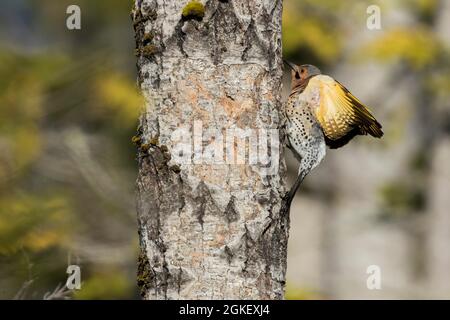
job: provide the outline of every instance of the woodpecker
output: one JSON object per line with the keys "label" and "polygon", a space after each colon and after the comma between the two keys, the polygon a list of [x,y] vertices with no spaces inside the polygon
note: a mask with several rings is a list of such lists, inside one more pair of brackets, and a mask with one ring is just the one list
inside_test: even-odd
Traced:
{"label": "woodpecker", "polygon": [[291,69],[291,92],[287,101],[284,106],[286,120],[285,125],[285,130],[287,138],[287,145],[300,163],[296,181],[284,199],[285,211],[289,212],[290,205],[298,188],[307,174],[321,162],[326,153],[326,146],[332,149],[341,148],[357,135],[370,135],[380,139],[383,135],[381,124],[376,120],[367,107],[363,104],[342,85],[328,75],[322,75],[320,70],[315,66],[307,64],[298,66],[290,62],[284,61]]}

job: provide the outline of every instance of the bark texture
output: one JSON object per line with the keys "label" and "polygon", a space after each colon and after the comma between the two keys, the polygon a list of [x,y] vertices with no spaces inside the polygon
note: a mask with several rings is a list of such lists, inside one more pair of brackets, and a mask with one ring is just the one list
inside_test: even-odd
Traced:
{"label": "bark texture", "polygon": [[[139,172],[137,183],[137,205],[141,253],[139,257],[138,282],[144,299],[282,299],[284,294],[289,216],[280,216],[281,199],[285,191],[284,182],[285,168],[280,137],[267,151],[270,159],[279,158],[279,165],[272,174],[267,174],[267,165],[260,163],[251,165],[248,161],[233,163],[207,163],[199,156],[202,146],[213,145],[220,151],[228,129],[279,129],[281,122],[281,82],[282,70],[281,47],[281,0],[203,0],[201,5],[187,1],[159,0],[136,0],[132,12],[136,38],[136,52],[138,59],[139,84],[146,99],[145,109],[141,118],[138,136],[134,139],[138,146]],[[182,127],[188,131],[179,137],[192,142],[192,162],[181,161],[174,135]],[[220,131],[224,136],[205,134],[210,129]],[[236,151],[239,141],[230,145],[232,152]],[[259,149],[267,141],[257,140]],[[230,155],[230,150],[225,149],[223,159]]]}

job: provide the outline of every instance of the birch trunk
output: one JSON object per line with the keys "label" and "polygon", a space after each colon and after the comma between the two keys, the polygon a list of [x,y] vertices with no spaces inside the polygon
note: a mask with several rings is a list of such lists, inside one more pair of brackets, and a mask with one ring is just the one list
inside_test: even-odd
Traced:
{"label": "birch trunk", "polygon": [[141,252],[138,265],[138,281],[143,299],[282,299],[284,294],[289,217],[280,215],[281,198],[284,193],[285,164],[282,157],[281,136],[277,134],[281,121],[281,82],[282,70],[281,47],[281,0],[203,0],[201,5],[187,1],[161,0],[136,0],[132,11],[135,33],[139,84],[146,99],[145,109],[140,120],[139,134],[133,139],[139,146],[138,156],[139,170],[137,182],[137,206]]}

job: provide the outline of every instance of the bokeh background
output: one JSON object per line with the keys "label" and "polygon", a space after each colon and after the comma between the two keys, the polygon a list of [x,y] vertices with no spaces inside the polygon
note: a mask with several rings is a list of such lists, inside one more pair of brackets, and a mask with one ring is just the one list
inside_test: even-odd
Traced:
{"label": "bokeh background", "polygon": [[[383,125],[385,136],[381,141],[361,136],[337,151],[331,150],[321,166],[306,179],[293,204],[288,261],[287,299],[396,298],[450,298],[450,0],[347,1],[321,0],[284,0],[283,29],[284,57],[296,63],[312,63],[344,84],[371,109]],[[82,271],[82,289],[68,296],[78,299],[139,299],[135,277],[138,242],[134,200],[134,185],[136,174],[135,150],[130,140],[135,132],[142,102],[137,90],[133,32],[130,17],[131,1],[2,0],[0,4],[0,299],[40,299],[44,297],[61,298],[67,295],[60,289],[67,279],[67,264],[79,264]],[[82,30],[70,31],[65,27],[66,7],[77,3],[82,9]],[[370,265],[381,267],[382,290],[367,290],[367,269]],[[381,8],[381,30],[369,30],[366,25],[368,6],[374,4]],[[296,175],[296,163],[286,151],[290,180]],[[289,87],[286,74],[284,97]]]}

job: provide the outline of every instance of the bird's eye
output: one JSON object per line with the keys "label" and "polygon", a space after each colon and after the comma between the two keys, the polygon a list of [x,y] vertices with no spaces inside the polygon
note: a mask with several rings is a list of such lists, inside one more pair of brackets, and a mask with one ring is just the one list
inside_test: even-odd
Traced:
{"label": "bird's eye", "polygon": [[303,69],[301,69],[301,73],[303,74],[305,70]]}
{"label": "bird's eye", "polygon": [[295,78],[298,79],[300,79],[300,76],[298,72],[295,73]]}

